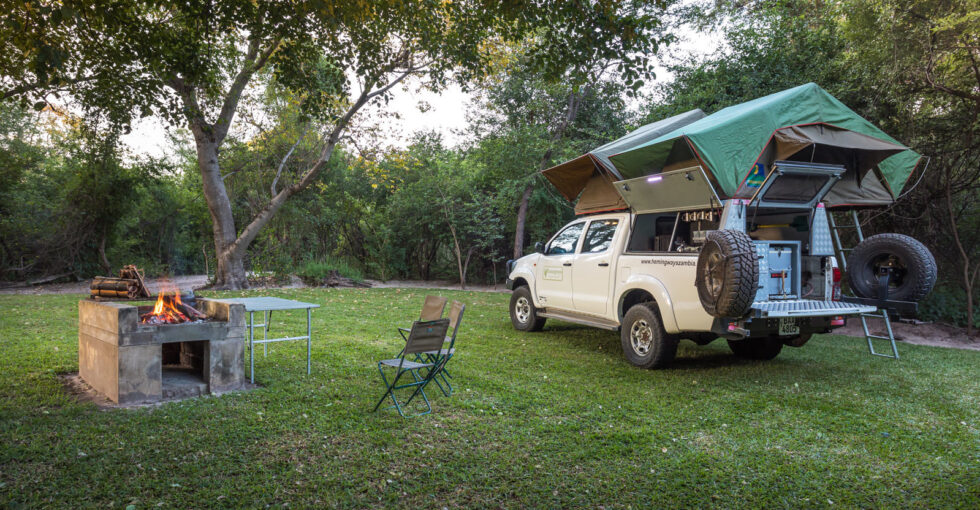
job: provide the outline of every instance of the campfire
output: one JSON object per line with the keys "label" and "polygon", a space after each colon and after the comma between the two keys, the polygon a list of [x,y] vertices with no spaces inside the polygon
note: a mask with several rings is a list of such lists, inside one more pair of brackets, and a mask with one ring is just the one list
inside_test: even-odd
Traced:
{"label": "campfire", "polygon": [[171,290],[161,291],[159,294],[152,311],[140,314],[140,324],[147,324],[156,325],[163,324],[177,324],[191,322],[200,322],[205,320],[207,316],[189,305],[182,303],[179,290],[174,286]]}

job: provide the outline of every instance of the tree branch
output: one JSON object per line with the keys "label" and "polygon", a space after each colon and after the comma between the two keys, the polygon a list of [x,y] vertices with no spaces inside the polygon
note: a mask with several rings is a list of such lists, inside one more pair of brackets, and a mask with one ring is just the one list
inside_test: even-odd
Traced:
{"label": "tree branch", "polygon": [[270,188],[272,197],[277,194],[276,187],[284,166],[296,148],[302,141],[308,131],[308,127],[305,127],[296,141],[290,148],[279,164],[276,174]]}
{"label": "tree branch", "polygon": [[[34,82],[32,83],[26,83],[4,91],[0,95],[0,100],[5,100],[12,97],[39,89],[47,85],[39,82]],[[85,77],[78,77],[70,79],[62,80],[61,83],[67,85],[73,85],[94,80],[96,76],[87,76]]]}
{"label": "tree branch", "polygon": [[282,38],[277,37],[270,42],[269,46],[260,52],[259,49],[260,43],[257,38],[250,41],[243,67],[236,76],[226,96],[215,124],[215,139],[220,142],[226,136],[242,94],[252,76],[266,64],[271,56],[278,48]]}

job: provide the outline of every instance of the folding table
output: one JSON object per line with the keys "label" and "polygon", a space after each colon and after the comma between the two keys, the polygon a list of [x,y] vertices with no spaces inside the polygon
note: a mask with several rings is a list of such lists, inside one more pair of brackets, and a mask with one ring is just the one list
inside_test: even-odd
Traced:
{"label": "folding table", "polygon": [[[311,313],[313,308],[320,308],[318,304],[304,302],[274,297],[254,297],[250,298],[231,298],[218,300],[225,302],[243,304],[249,317],[248,333],[250,368],[250,382],[254,384],[254,344],[266,344],[274,342],[298,340],[307,340],[307,375],[311,373]],[[268,339],[269,320],[273,311],[301,310],[307,310],[307,334],[303,336],[285,337]],[[254,330],[256,326],[263,328],[263,340],[254,340]],[[254,320],[255,312],[263,312],[263,323],[255,325]]]}

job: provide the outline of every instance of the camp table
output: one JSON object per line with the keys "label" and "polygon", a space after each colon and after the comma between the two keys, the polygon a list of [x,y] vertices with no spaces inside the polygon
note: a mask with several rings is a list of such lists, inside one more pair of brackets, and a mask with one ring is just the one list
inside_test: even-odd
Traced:
{"label": "camp table", "polygon": [[[313,308],[319,308],[318,304],[304,302],[274,297],[255,297],[251,298],[232,298],[219,300],[224,302],[242,304],[249,317],[248,331],[250,370],[250,382],[254,384],[254,344],[260,344],[266,344],[274,342],[298,340],[307,340],[307,374],[311,374],[311,313]],[[307,310],[307,334],[303,336],[268,338],[269,322],[272,311],[303,310]],[[263,328],[263,340],[254,340],[254,330],[256,326]],[[255,312],[263,312],[263,324],[254,323]]]}

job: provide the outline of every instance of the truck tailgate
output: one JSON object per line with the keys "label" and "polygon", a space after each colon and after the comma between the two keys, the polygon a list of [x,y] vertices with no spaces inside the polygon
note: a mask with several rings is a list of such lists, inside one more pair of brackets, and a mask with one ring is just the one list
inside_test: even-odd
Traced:
{"label": "truck tailgate", "polygon": [[758,301],[753,303],[751,313],[753,317],[793,317],[849,315],[863,313],[870,313],[876,311],[876,307],[851,303],[836,301],[798,299],[796,300]]}

